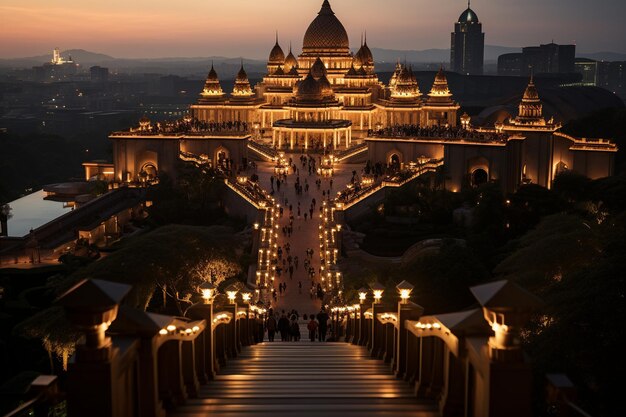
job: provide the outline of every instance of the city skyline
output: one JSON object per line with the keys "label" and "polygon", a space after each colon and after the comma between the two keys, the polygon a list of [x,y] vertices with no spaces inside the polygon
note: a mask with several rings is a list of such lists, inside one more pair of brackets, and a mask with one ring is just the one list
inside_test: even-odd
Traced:
{"label": "city skyline", "polygon": [[[273,42],[274,30],[278,30],[281,44],[287,49],[290,41],[295,52],[299,52],[306,27],[319,8],[322,0],[310,0],[285,6],[281,1],[252,2],[237,0],[221,3],[191,2],[183,10],[178,4],[156,3],[140,0],[130,4],[116,0],[105,4],[86,4],[72,0],[63,0],[51,5],[39,0],[29,1],[26,5],[13,0],[0,7],[5,19],[0,35],[5,41],[0,47],[0,57],[7,58],[41,55],[57,45],[64,49],[84,49],[117,57],[142,58],[206,56],[246,57],[264,59]],[[626,4],[619,0],[604,0],[592,3],[579,0],[526,1],[502,0],[497,4],[490,4],[485,0],[474,0],[471,5],[483,24],[487,44],[519,47],[554,41],[558,43],[575,43],[580,52],[626,52],[623,41],[626,37],[619,18],[626,10]],[[331,6],[346,27],[352,48],[358,48],[361,33],[367,30],[369,46],[390,49],[419,50],[437,48],[447,49],[454,22],[467,5],[464,0],[450,0],[443,3],[430,0],[393,0],[384,4],[374,0],[333,0]]]}

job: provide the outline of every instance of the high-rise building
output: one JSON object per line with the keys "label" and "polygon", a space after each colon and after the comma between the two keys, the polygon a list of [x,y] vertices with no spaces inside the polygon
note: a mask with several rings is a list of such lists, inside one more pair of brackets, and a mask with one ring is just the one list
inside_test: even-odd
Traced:
{"label": "high-rise building", "polygon": [[451,69],[456,72],[464,74],[483,74],[484,50],[484,39],[485,35],[482,31],[482,26],[476,14],[470,7],[470,2],[468,1],[468,7],[460,16],[458,20],[455,24],[455,29],[451,36]]}
{"label": "high-rise building", "polygon": [[560,45],[552,43],[535,46],[523,47],[521,53],[512,53],[499,56],[498,61],[498,75],[517,75],[528,76],[532,73],[537,74],[556,73],[567,74],[575,72],[575,45]]}

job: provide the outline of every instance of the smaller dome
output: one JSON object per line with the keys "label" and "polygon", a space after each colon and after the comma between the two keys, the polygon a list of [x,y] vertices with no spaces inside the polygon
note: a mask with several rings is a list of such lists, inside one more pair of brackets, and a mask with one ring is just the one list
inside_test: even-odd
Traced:
{"label": "smaller dome", "polygon": [[356,66],[373,66],[374,62],[373,55],[370,49],[367,45],[367,42],[365,41],[356,54],[354,59]]}
{"label": "smaller dome", "polygon": [[322,99],[322,87],[318,81],[317,82],[312,75],[310,71],[305,79],[297,84],[296,97],[298,101],[317,101]]}
{"label": "smaller dome", "polygon": [[529,83],[524,93],[523,98],[524,101],[539,101],[539,95],[536,86],[535,86],[533,77],[531,76]]}
{"label": "smaller dome", "polygon": [[310,72],[313,77],[317,80],[327,75],[327,71],[325,66],[321,59],[318,57],[314,63],[311,67]]}
{"label": "smaller dome", "polygon": [[214,68],[213,63],[207,77],[207,80],[210,81],[218,81],[218,76]]}
{"label": "smaller dome", "polygon": [[290,68],[297,67],[298,63],[290,48],[289,52],[287,56],[284,61],[285,71],[288,72],[292,69]]}
{"label": "smaller dome", "polygon": [[470,8],[468,7],[460,16],[458,20],[459,23],[479,23],[479,21],[478,17],[474,11]]}
{"label": "smaller dome", "polygon": [[277,35],[275,44],[271,51],[269,56],[268,63],[277,64],[283,65],[285,62],[285,56],[283,51],[278,42],[278,37]]}
{"label": "smaller dome", "polygon": [[436,75],[434,82],[430,92],[428,96],[451,96],[450,91],[448,85],[447,79],[442,66]]}
{"label": "smaller dome", "polygon": [[246,71],[244,70],[243,63],[242,63],[239,71],[236,78],[236,81],[248,81],[248,77]]}

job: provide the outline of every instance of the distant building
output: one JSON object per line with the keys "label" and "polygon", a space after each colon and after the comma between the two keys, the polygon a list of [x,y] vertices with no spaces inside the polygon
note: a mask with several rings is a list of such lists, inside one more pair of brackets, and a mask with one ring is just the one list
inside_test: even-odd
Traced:
{"label": "distant building", "polygon": [[458,20],[455,24],[455,29],[451,36],[451,69],[455,72],[474,75],[483,73],[484,53],[484,39],[485,35],[482,31],[482,26],[476,14],[470,7],[470,3],[468,0],[468,7],[460,16]]}
{"label": "distant building", "polygon": [[583,79],[576,85],[593,86],[602,87],[616,94],[621,97],[626,97],[626,62],[622,61],[611,62],[601,61],[585,58],[577,58],[575,62],[575,72],[581,75]]}
{"label": "distant building", "polygon": [[529,76],[531,71],[536,74],[541,73],[575,73],[575,45],[560,45],[553,43],[536,46],[524,47],[521,53],[513,53],[501,55],[498,59],[498,75],[514,75]]}
{"label": "distant building", "polygon": [[522,60],[522,53],[508,53],[499,56],[497,65],[498,67],[498,75],[505,76],[521,76]]}
{"label": "distant building", "polygon": [[79,66],[73,60],[71,56],[66,59],[61,56],[59,48],[55,48],[53,51],[53,56],[50,62],[45,63],[41,66],[37,66],[33,67],[35,78],[40,81],[56,81],[70,78],[76,74]]}
{"label": "distant building", "polygon": [[108,81],[109,73],[109,69],[105,67],[96,66],[92,66],[90,69],[90,78],[91,82],[96,82],[100,83]]}

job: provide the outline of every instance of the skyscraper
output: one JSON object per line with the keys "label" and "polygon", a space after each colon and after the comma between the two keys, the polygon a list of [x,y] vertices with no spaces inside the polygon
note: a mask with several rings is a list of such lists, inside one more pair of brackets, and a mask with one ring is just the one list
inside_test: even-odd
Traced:
{"label": "skyscraper", "polygon": [[464,74],[483,74],[484,49],[484,34],[482,31],[482,24],[480,23],[476,14],[470,7],[470,2],[468,1],[468,7],[460,16],[458,20],[455,24],[455,29],[451,36],[451,69],[456,72]]}

